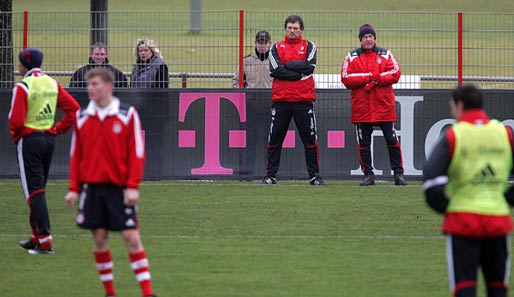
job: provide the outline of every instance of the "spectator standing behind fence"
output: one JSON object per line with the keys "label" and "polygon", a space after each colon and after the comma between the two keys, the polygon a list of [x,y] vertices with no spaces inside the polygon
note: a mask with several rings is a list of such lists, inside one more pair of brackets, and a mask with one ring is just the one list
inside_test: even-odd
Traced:
{"label": "spectator standing behind fence", "polygon": [[131,79],[130,88],[168,88],[169,82],[168,67],[165,63],[159,49],[158,48],[153,40],[145,38],[137,40],[133,51],[136,61],[131,74]]}
{"label": "spectator standing behind fence", "polygon": [[[255,49],[252,53],[245,56],[243,61],[244,73],[244,88],[271,88],[272,78],[270,75],[269,60],[269,56],[271,44],[271,37],[268,31],[260,31],[256,34],[255,45]],[[232,84],[233,88],[239,88],[239,64],[238,66]]]}
{"label": "spectator standing behind fence", "polygon": [[90,53],[89,64],[85,65],[81,67],[75,71],[71,78],[69,88],[86,88],[87,86],[85,78],[85,74],[96,67],[104,67],[113,73],[115,80],[114,88],[127,88],[128,85],[126,77],[123,72],[113,66],[109,64],[108,57],[108,51],[106,45],[100,42],[97,42],[91,46]]}
{"label": "spectator standing behind fence", "polygon": [[347,55],[343,64],[341,74],[342,82],[351,92],[351,120],[356,127],[359,155],[362,170],[365,176],[361,186],[371,186],[375,184],[375,179],[372,166],[371,145],[371,138],[375,125],[380,127],[388,146],[389,157],[391,166],[394,172],[395,184],[400,186],[407,185],[404,175],[402,156],[400,143],[393,124],[397,121],[394,92],[392,85],[398,82],[401,74],[398,62],[390,51],[376,45],[376,33],[372,25],[364,24],[359,29],[359,38],[362,46],[354,50]]}
{"label": "spectator standing behind fence", "polygon": [[[28,48],[20,52],[18,66],[19,71],[24,79],[14,87],[11,108],[9,115],[9,127],[11,136],[17,145],[19,170],[22,187],[25,198],[30,210],[30,224],[32,231],[31,237],[27,240],[22,241],[18,244],[32,254],[53,254],[52,236],[50,230],[50,220],[47,206],[45,189],[54,147],[55,137],[60,134],[64,134],[73,124],[75,112],[80,108],[78,104],[70,94],[64,90],[60,84],[50,77],[42,72],[40,68],[43,60],[43,53],[37,48]],[[66,113],[59,122],[55,123],[56,109],[62,110]]]}
{"label": "spectator standing behind fence", "polygon": [[507,296],[510,265],[510,244],[509,234],[513,228],[509,204],[514,206],[514,186],[508,187],[508,180],[513,168],[514,142],[512,129],[498,121],[489,119],[483,108],[483,94],[473,86],[464,86],[455,90],[450,101],[451,112],[458,122],[446,131],[435,146],[424,167],[423,178],[423,187],[428,205],[436,211],[445,215],[442,231],[447,235],[447,257],[450,286],[453,296],[460,297],[476,296],[477,269],[481,268],[487,288],[487,296],[494,297]]}
{"label": "spectator standing behind fence", "polygon": [[316,47],[314,43],[302,38],[302,33],[304,29],[304,23],[301,17],[296,15],[291,15],[285,20],[284,27],[286,34],[285,39],[273,45],[270,56],[270,74],[273,78],[272,89],[272,101],[270,134],[268,139],[267,170],[265,178],[260,183],[265,184],[273,184],[277,183],[276,175],[279,169],[282,146],[292,118],[293,118],[304,146],[307,169],[311,185],[325,185],[319,174],[318,143],[314,102],[316,98],[315,85],[313,74],[316,64]]}

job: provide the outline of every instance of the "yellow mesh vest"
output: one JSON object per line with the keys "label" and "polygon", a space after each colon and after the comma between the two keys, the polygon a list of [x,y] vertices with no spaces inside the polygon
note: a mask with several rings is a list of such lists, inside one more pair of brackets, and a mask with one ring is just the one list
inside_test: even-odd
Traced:
{"label": "yellow mesh vest", "polygon": [[510,215],[509,208],[504,195],[509,175],[512,169],[512,151],[505,126],[495,119],[484,125],[475,125],[461,121],[452,127],[455,134],[455,151],[448,170],[449,180],[447,189],[450,200],[447,212],[465,212],[488,215]]}
{"label": "yellow mesh vest", "polygon": [[53,79],[46,75],[37,77],[29,76],[23,79],[23,82],[28,86],[27,113],[27,117],[25,125],[27,127],[38,130],[48,130],[53,126],[56,113],[56,108],[58,97],[58,90],[57,85]]}

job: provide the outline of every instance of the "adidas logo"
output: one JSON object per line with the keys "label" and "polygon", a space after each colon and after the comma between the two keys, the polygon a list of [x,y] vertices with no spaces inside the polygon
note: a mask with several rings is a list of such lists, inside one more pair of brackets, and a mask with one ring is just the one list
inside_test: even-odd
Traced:
{"label": "adidas logo", "polygon": [[41,121],[52,119],[54,118],[54,114],[51,105],[47,102],[45,106],[41,109],[36,117],[36,120]]}
{"label": "adidas logo", "polygon": [[135,221],[131,218],[126,221],[126,226],[129,227],[134,227],[135,225]]}
{"label": "adidas logo", "polygon": [[473,180],[470,182],[475,185],[480,184],[497,184],[502,182],[502,181],[496,178],[496,173],[495,171],[490,164],[487,164],[481,171],[475,174]]}

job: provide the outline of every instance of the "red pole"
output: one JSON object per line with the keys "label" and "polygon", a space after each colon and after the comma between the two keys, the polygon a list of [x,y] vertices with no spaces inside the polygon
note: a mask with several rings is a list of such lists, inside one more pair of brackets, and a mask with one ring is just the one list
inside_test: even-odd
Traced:
{"label": "red pole", "polygon": [[238,68],[239,74],[239,88],[244,88],[244,67],[243,63],[244,53],[244,10],[240,10],[239,19],[239,70]]}
{"label": "red pole", "polygon": [[462,12],[458,12],[458,84],[460,87],[463,83],[463,14]]}
{"label": "red pole", "polygon": [[28,46],[28,11],[24,11],[24,15],[23,32],[23,49],[26,49]]}

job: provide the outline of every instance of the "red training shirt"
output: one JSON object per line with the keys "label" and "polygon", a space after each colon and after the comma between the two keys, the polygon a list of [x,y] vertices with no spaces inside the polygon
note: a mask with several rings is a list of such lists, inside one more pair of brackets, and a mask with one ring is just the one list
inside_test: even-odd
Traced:
{"label": "red training shirt", "polygon": [[71,148],[70,175],[69,191],[80,192],[82,185],[87,183],[98,184],[114,184],[120,187],[138,188],[143,175],[145,156],[144,144],[140,120],[137,112],[134,107],[119,103],[121,102],[115,97],[111,104],[104,109],[98,107],[92,100],[86,109],[82,109],[77,112]]}

